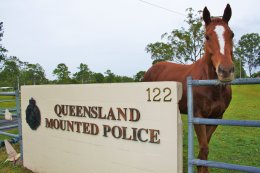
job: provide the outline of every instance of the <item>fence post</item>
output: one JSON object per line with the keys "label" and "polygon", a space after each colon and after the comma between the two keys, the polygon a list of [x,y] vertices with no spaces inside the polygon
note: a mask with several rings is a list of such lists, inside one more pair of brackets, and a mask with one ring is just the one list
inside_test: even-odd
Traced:
{"label": "fence post", "polygon": [[193,166],[192,161],[194,158],[194,146],[193,125],[193,100],[192,83],[192,78],[190,75],[187,79],[187,96],[188,114],[188,173],[193,173],[194,171],[194,170]]}
{"label": "fence post", "polygon": [[22,135],[22,121],[21,123],[22,119],[21,116],[20,101],[20,91],[18,90],[17,89],[15,93],[16,99],[16,111],[18,122],[19,139],[20,150],[21,156],[21,160],[23,163],[23,150]]}

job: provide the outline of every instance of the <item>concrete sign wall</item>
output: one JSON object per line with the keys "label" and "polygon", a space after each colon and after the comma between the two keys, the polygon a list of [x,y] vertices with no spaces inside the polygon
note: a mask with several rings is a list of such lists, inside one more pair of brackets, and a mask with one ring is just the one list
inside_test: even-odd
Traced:
{"label": "concrete sign wall", "polygon": [[174,82],[147,82],[142,83],[104,84],[72,85],[23,86],[21,91],[22,99],[22,129],[24,153],[24,166],[36,172],[43,173],[69,173],[74,172],[81,173],[103,173],[107,172],[116,173],[142,173],[161,172],[165,173],[182,172],[182,126],[181,119],[178,108],[178,102],[181,97],[181,84]]}

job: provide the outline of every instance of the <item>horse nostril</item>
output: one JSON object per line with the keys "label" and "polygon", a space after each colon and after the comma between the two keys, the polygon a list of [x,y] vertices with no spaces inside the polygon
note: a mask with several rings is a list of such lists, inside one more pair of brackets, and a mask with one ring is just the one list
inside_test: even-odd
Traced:
{"label": "horse nostril", "polygon": [[218,70],[219,73],[224,73],[225,71],[222,65],[219,65]]}
{"label": "horse nostril", "polygon": [[218,73],[221,74],[225,76],[229,75],[230,73],[234,73],[234,66],[233,66],[229,68],[225,68],[221,65],[219,65],[218,69]]}

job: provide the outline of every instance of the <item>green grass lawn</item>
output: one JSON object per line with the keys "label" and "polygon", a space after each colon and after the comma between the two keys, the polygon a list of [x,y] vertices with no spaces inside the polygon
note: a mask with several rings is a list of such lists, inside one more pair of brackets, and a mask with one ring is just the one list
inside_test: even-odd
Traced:
{"label": "green grass lawn", "polygon": [[[16,104],[15,102],[15,96],[0,96],[0,101],[5,100],[14,100],[13,102],[0,102],[0,109],[3,110],[6,108],[15,108]],[[0,116],[0,119],[4,119],[4,116]]]}
{"label": "green grass lawn", "polygon": [[15,96],[0,96],[0,100],[14,100],[14,102],[0,102],[0,109],[7,108],[14,108],[15,106]]}
{"label": "green grass lawn", "polygon": [[[6,132],[14,134],[18,134],[19,132],[18,133],[18,128],[14,128],[16,129],[7,130]],[[13,137],[9,137],[4,135],[0,135],[0,141],[3,140],[7,139],[8,140],[12,138]],[[0,173],[1,173],[1,172],[0,171]]]}
{"label": "green grass lawn", "polygon": [[[1,147],[3,148],[0,148],[0,173],[32,173],[32,171],[30,171],[24,168],[20,165],[18,164],[14,164],[10,162],[5,162],[6,158],[7,160],[6,150],[5,152],[5,147]],[[16,151],[19,151],[19,146],[20,145],[17,144],[13,145]]]}
{"label": "green grass lawn", "polygon": [[[2,110],[6,108],[14,108],[16,107],[15,98],[15,96],[0,96],[0,100],[2,101],[3,100],[14,100],[13,102],[0,102],[0,109],[2,109]],[[18,130],[16,129],[12,130],[7,131],[7,132],[15,134],[18,134]],[[0,140],[9,139],[11,138],[3,135],[0,135]],[[4,116],[0,116],[0,120],[5,118],[4,117]]]}
{"label": "green grass lawn", "polygon": [[[260,167],[260,128],[244,127],[237,127],[219,126],[213,136],[209,146],[210,149],[209,160],[212,160],[222,162]],[[228,109],[224,115],[224,119],[241,120],[260,120],[260,85],[241,85],[239,86],[232,86],[233,90],[233,98],[231,103]],[[4,163],[5,159],[6,159],[5,148],[1,147],[0,150],[0,173],[4,172],[9,173],[27,173],[31,172],[25,169],[20,166],[13,165],[12,163]],[[183,121],[184,137],[183,141],[184,169],[184,173],[187,173],[187,114],[182,116]],[[237,173],[240,171],[230,171],[222,169],[215,169],[211,168],[212,173]],[[198,152],[198,146],[196,136],[195,138],[195,157]],[[15,147],[18,152],[19,148],[17,143]],[[15,105],[6,105],[6,107],[12,107]],[[0,141],[5,137],[0,136]],[[17,130],[12,132],[17,134]]]}

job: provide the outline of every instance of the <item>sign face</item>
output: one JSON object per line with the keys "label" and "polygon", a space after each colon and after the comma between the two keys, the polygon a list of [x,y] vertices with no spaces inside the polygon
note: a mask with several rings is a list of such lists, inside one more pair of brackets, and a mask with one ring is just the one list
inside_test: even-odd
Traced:
{"label": "sign face", "polygon": [[165,173],[182,172],[182,124],[177,102],[180,100],[182,92],[181,84],[176,82],[143,82],[141,83],[94,84],[78,85],[55,85],[33,86],[23,86],[21,91],[23,151],[24,166],[33,171],[41,173],[69,173],[73,172],[82,173],[102,173],[106,172],[117,173],[142,173],[161,172]]}

